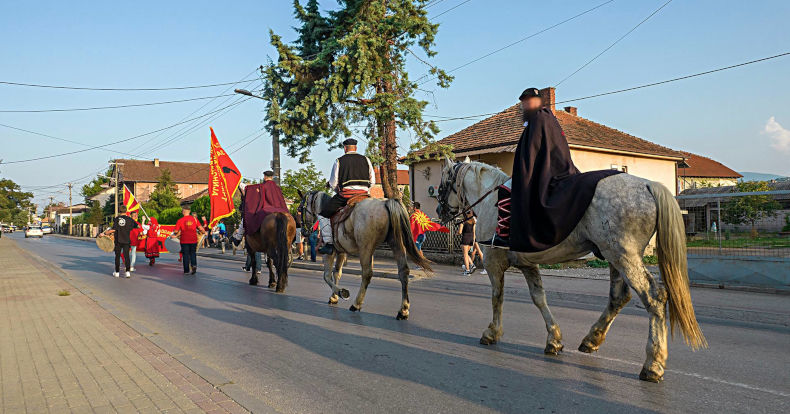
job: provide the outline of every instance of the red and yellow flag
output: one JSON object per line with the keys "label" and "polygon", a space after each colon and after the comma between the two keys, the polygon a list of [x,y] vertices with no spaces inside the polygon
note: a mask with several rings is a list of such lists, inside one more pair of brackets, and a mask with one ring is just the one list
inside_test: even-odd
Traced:
{"label": "red and yellow flag", "polygon": [[123,202],[127,212],[131,213],[132,212],[140,209],[140,205],[136,199],[133,194],[126,185],[124,185],[123,192]]}
{"label": "red and yellow flag", "polygon": [[435,231],[449,233],[450,230],[446,227],[438,223],[432,222],[427,215],[420,210],[416,210],[410,217],[411,230],[415,241],[416,241],[418,236],[428,231]]}
{"label": "red and yellow flag", "polygon": [[212,128],[210,128],[211,132],[210,167],[210,172],[208,192],[209,192],[211,209],[210,222],[209,226],[212,227],[221,219],[232,215],[235,209],[233,197],[242,177],[238,169],[227,154],[221,147]]}

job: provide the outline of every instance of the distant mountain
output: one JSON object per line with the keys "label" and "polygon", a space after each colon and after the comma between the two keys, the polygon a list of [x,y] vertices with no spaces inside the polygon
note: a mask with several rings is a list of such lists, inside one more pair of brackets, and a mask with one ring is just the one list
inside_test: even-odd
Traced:
{"label": "distant mountain", "polygon": [[759,181],[782,180],[790,179],[790,178],[774,174],[763,173],[753,172],[738,172],[744,177],[739,180],[742,181]]}

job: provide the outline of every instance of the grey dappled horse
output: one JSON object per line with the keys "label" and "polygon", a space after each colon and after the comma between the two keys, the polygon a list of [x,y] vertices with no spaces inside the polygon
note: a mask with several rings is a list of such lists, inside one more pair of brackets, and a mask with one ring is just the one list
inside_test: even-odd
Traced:
{"label": "grey dappled horse", "polygon": [[[397,262],[399,279],[402,286],[402,305],[395,318],[400,320],[409,318],[408,282],[409,272],[407,256],[417,265],[430,270],[430,264],[416,247],[412,236],[408,214],[400,201],[395,199],[385,199],[369,198],[356,203],[350,215],[338,228],[333,236],[335,251],[331,254],[323,256],[324,270],[324,281],[333,289],[328,304],[337,304],[339,295],[345,299],[350,296],[349,290],[337,286],[342,273],[342,268],[347,259],[347,254],[354,254],[359,256],[362,272],[362,278],[359,292],[354,302],[350,307],[351,312],[361,310],[365,295],[373,274],[373,255],[377,246],[386,241],[389,245]],[[314,191],[304,195],[300,194],[301,200],[300,210],[303,215],[303,226],[312,226],[323,206],[331,197],[323,192]]]}
{"label": "grey dappled horse", "polygon": [[[575,259],[594,251],[610,262],[610,289],[608,306],[582,341],[579,350],[588,353],[594,352],[601,346],[615,317],[631,298],[629,288],[634,290],[649,314],[649,334],[646,349],[647,356],[639,377],[643,380],[657,382],[663,379],[667,355],[666,308],[668,303],[671,330],[678,326],[687,344],[695,349],[707,345],[696,319],[690,297],[684,227],[680,210],[672,194],[664,185],[627,174],[618,174],[602,179],[598,184],[593,198],[585,214],[570,235],[558,245],[544,251],[533,253],[516,253],[506,249],[488,248],[484,263],[492,285],[493,319],[479,341],[484,345],[495,343],[503,333],[501,317],[503,301],[504,273],[511,265],[518,268],[526,278],[532,299],[544,318],[548,334],[545,353],[556,354],[563,349],[561,332],[548,307],[539,272],[538,264],[553,264]],[[453,163],[446,158],[440,185],[438,214],[446,222],[476,203],[473,209],[478,217],[477,229],[478,241],[492,240],[497,224],[496,191],[488,191],[504,183],[509,177],[498,168],[479,162]],[[643,254],[654,233],[657,233],[658,263],[664,286],[658,284],[643,263]],[[513,215],[530,213],[513,211]]]}

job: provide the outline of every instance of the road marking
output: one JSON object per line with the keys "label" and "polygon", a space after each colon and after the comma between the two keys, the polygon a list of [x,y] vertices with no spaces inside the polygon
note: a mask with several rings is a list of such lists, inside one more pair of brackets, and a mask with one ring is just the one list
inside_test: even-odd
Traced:
{"label": "road marking", "polygon": [[[771,394],[782,397],[788,398],[790,397],[790,393],[770,389],[751,385],[738,382],[734,382],[721,379],[700,374],[671,369],[665,369],[666,372],[683,375],[699,379],[722,384],[746,389],[754,391],[758,391]],[[564,354],[565,352],[582,356],[589,357],[641,367],[643,364],[631,361],[598,355],[589,354],[574,350],[563,351]]]}

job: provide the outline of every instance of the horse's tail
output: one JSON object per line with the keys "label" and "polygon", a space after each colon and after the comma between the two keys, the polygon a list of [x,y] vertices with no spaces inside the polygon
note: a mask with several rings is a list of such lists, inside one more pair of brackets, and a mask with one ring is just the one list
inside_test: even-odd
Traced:
{"label": "horse's tail", "polygon": [[288,238],[288,223],[289,217],[283,213],[278,213],[275,218],[276,226],[274,257],[273,260],[278,273],[278,278],[282,278],[282,288],[285,288],[287,284],[287,270],[289,258],[291,242]]}
{"label": "horse's tail", "polygon": [[408,214],[400,201],[396,199],[387,199],[385,204],[390,216],[390,221],[391,243],[400,243],[404,248],[407,254],[415,264],[429,271],[432,271],[430,263],[417,248],[413,238]]}
{"label": "horse's tail", "polygon": [[690,285],[688,275],[685,229],[680,209],[673,195],[663,184],[656,182],[650,182],[648,187],[656,201],[657,211],[657,246],[658,264],[661,276],[668,293],[668,305],[671,333],[678,326],[687,344],[694,349],[708,346],[697,322],[690,295]]}

